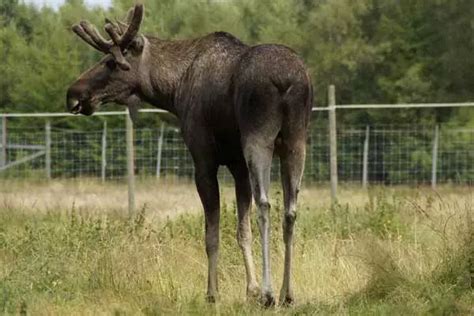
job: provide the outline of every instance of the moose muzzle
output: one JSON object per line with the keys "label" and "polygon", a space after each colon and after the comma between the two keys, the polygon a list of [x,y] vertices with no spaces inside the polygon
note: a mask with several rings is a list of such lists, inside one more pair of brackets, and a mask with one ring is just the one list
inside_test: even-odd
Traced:
{"label": "moose muzzle", "polygon": [[94,110],[94,109],[88,99],[83,96],[79,95],[75,92],[74,86],[68,90],[66,104],[66,110],[71,113],[74,114],[78,114],[89,115],[93,114]]}

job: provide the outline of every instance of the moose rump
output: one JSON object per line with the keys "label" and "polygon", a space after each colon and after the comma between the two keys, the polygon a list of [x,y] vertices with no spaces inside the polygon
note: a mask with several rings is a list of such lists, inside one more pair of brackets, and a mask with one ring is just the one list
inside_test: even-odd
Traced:
{"label": "moose rump", "polygon": [[281,159],[281,177],[284,195],[284,212],[283,228],[285,247],[285,267],[283,284],[280,295],[280,303],[287,304],[294,300],[290,280],[293,228],[296,217],[296,201],[303,173],[307,133],[312,105],[312,87],[303,62],[288,47],[277,45],[260,45],[251,48],[243,55],[233,80],[234,92],[234,106],[241,136],[241,144],[250,175],[252,194],[258,209],[258,221],[262,244],[263,270],[263,302],[268,305],[274,304],[273,300],[270,270],[269,244],[270,232],[269,212],[270,206],[268,196],[272,158],[275,152]]}

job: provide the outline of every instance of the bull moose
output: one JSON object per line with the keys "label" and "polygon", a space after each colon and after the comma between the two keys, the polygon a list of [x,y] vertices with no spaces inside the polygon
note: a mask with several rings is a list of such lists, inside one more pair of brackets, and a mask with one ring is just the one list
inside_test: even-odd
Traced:
{"label": "bull moose", "polygon": [[[297,197],[303,173],[308,127],[313,100],[312,84],[306,66],[293,50],[281,45],[269,44],[249,46],[227,32],[216,32],[195,39],[168,40],[138,34],[144,13],[143,4],[136,4],[129,12],[126,22],[106,20],[104,29],[111,39],[104,38],[93,25],[84,20],[71,29],[89,45],[105,54],[99,62],[80,76],[67,90],[67,108],[71,113],[90,115],[102,104],[112,102],[125,105],[133,112],[143,101],[170,112],[178,118],[184,140],[192,156],[195,168],[195,181],[205,214],[205,241],[208,260],[208,280],[207,299],[212,302],[216,301],[218,290],[217,269],[219,242],[220,201],[217,174],[219,166],[226,166],[232,174],[235,184],[238,217],[237,238],[245,264],[248,296],[259,296],[264,306],[273,306],[275,302],[271,279],[269,242],[270,234],[269,209],[269,195],[271,163],[274,153],[280,158],[282,184],[284,195],[283,236],[285,247],[284,275],[279,304],[291,304],[294,300],[290,277],[294,223],[296,219]],[[251,248],[250,212],[253,195],[258,211],[258,225],[261,237],[263,264],[261,292],[257,283]]]}

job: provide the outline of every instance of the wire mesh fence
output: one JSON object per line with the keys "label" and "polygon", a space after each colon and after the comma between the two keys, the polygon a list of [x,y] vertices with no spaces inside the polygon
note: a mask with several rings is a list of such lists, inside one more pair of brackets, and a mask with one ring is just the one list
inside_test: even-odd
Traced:
{"label": "wire mesh fence", "polygon": [[[433,179],[433,170],[438,183],[474,184],[474,129],[459,129],[441,126],[437,136],[435,127],[427,126],[358,126],[354,127],[342,126],[337,129],[337,152],[339,181],[345,183],[362,183],[365,171],[368,183],[389,185],[408,184],[430,184]],[[45,130],[28,131],[15,129],[9,129],[6,150],[2,147],[2,156],[4,161],[0,165],[0,178],[18,178],[45,177],[48,171],[52,178],[101,178],[105,180],[122,179],[127,176],[126,144],[126,130],[113,128],[88,131],[68,130],[52,128],[50,134]],[[194,169],[191,157],[182,140],[179,129],[171,126],[159,126],[155,128],[135,129],[135,173],[139,176],[147,177],[151,176],[172,179],[189,179],[193,177]],[[306,164],[304,182],[308,184],[329,182],[330,176],[329,153],[329,134],[326,126],[314,126],[311,130],[308,140]],[[272,172],[272,180],[279,181],[279,160],[275,157]],[[230,182],[232,178],[227,171],[221,170],[220,177],[223,181]],[[367,159],[367,167],[364,171],[364,159]],[[50,166],[46,165],[49,158]]]}

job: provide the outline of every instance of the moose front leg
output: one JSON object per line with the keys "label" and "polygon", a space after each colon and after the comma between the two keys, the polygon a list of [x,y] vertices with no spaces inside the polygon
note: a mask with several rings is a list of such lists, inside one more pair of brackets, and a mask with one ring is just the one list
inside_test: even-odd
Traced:
{"label": "moose front leg", "polygon": [[217,177],[217,167],[200,167],[196,166],[195,179],[198,192],[204,208],[205,216],[205,234],[206,252],[208,259],[208,281],[207,300],[212,303],[216,301],[218,292],[217,267],[218,259],[219,237],[220,204],[219,197],[219,191]]}

